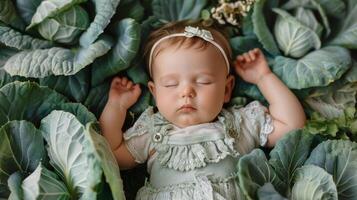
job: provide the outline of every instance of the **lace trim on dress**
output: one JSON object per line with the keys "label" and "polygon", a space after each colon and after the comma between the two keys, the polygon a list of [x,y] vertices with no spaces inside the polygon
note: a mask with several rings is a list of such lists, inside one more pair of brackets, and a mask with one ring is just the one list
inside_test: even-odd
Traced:
{"label": "lace trim on dress", "polygon": [[157,159],[158,159],[161,165],[166,167],[180,171],[187,171],[206,166],[208,162],[209,163],[216,163],[223,159],[228,155],[236,157],[240,154],[234,149],[234,138],[226,137],[225,138],[213,141],[209,141],[205,142],[187,145],[182,145],[160,144],[155,147],[158,153]]}
{"label": "lace trim on dress", "polygon": [[271,116],[268,112],[267,108],[262,105],[259,101],[254,101],[250,103],[244,108],[244,112],[249,119],[253,121],[257,121],[259,123],[260,129],[259,137],[260,139],[260,145],[263,146],[266,144],[268,136],[274,130],[273,121]]}
{"label": "lace trim on dress", "polygon": [[228,109],[222,109],[218,117],[218,121],[222,124],[224,128],[226,133],[231,137],[237,139],[235,140],[239,140],[241,130],[240,125],[242,121],[241,115],[236,113],[237,112],[239,107],[235,106],[234,106]]}
{"label": "lace trim on dress", "polygon": [[[195,177],[195,182],[183,183],[181,184],[171,185],[159,188],[155,188],[148,182],[145,183],[145,186],[138,191],[137,199],[144,200],[161,200],[172,199],[189,200],[193,199],[198,200],[224,200],[228,199],[221,195],[230,195],[231,199],[238,199],[238,187],[235,181],[237,174],[232,173],[231,175],[225,178],[216,178],[212,179],[212,177],[203,175]],[[220,190],[218,193],[216,185]]]}

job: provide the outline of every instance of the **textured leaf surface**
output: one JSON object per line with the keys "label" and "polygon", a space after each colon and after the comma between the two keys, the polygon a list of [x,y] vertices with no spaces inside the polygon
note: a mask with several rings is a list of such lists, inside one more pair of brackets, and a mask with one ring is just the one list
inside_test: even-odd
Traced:
{"label": "textured leaf surface", "polygon": [[255,3],[252,18],[253,25],[254,31],[259,40],[262,44],[264,48],[265,49],[270,53],[274,55],[280,55],[280,52],[272,34],[271,33],[265,21],[265,18],[263,12],[264,5],[266,1],[267,0],[259,0]]}
{"label": "textured leaf surface", "polygon": [[7,72],[12,75],[17,75],[26,77],[30,77],[41,78],[51,75],[71,75],[75,74],[82,69],[93,62],[96,58],[105,54],[111,47],[111,41],[106,38],[97,41],[86,48],[82,47],[76,51],[58,47],[54,47],[49,49],[42,49],[28,50],[20,52],[8,59],[4,67]]}
{"label": "textured leaf surface", "polygon": [[357,143],[349,141],[343,140],[330,140],[320,144],[312,151],[310,156],[306,163],[316,165],[324,169],[333,176],[333,179],[337,187],[338,195],[338,199],[355,199],[357,196]]}
{"label": "textured leaf surface", "polygon": [[50,17],[52,17],[76,4],[77,4],[87,1],[85,0],[45,0],[41,2],[41,3],[37,8],[37,9],[34,15],[32,16],[31,23],[27,28],[28,29],[29,29],[37,25],[46,19]]}
{"label": "textured leaf surface", "polygon": [[104,31],[105,27],[109,24],[110,20],[115,13],[117,7],[120,1],[121,0],[93,0],[96,8],[96,14],[93,22],[90,24],[88,29],[81,35],[80,40],[80,45],[83,47],[87,47],[97,40],[98,36]]}
{"label": "textured leaf surface", "polygon": [[92,85],[98,85],[107,78],[129,67],[132,61],[136,55],[139,49],[140,43],[140,26],[135,20],[127,18],[120,21],[115,27],[116,36],[117,40],[115,46],[106,55],[99,59],[94,62],[92,66]]}
{"label": "textured leaf surface", "polygon": [[12,121],[7,123],[0,128],[0,191],[6,190],[7,180],[11,174],[17,171],[24,173],[30,173],[34,171],[42,158],[44,157],[45,153],[44,145],[42,136],[40,131],[36,129],[34,125],[29,122],[25,121]]}
{"label": "textured leaf surface", "polygon": [[275,24],[274,28],[274,32],[279,46],[283,51],[285,56],[290,56],[296,58],[302,57],[312,48],[319,49],[321,46],[321,42],[318,35],[315,32],[315,31],[301,23],[284,10],[275,8],[274,11],[279,15]]}
{"label": "textured leaf surface", "polygon": [[67,200],[71,199],[69,192],[64,184],[55,173],[47,169],[40,163],[34,172],[27,177],[22,183],[22,187],[24,199],[54,199]]}
{"label": "textured leaf surface", "polygon": [[19,50],[32,49],[40,49],[52,47],[54,45],[50,42],[45,40],[34,38],[31,36],[24,34],[4,25],[4,24],[0,23],[0,42],[6,45],[6,46],[15,48]]}
{"label": "textured leaf surface", "polygon": [[312,52],[301,58],[297,60],[281,56],[276,56],[272,69],[285,83],[289,88],[296,89],[300,89],[319,86],[324,86],[328,85],[341,77],[343,73],[347,71],[351,64],[351,59],[350,54],[348,50],[344,48],[336,46],[328,46]]}
{"label": "textured leaf surface", "polygon": [[73,114],[62,111],[52,111],[49,115],[42,119],[40,128],[47,143],[48,154],[50,158],[50,162],[65,183],[72,196],[80,195],[83,199],[90,198],[95,200],[96,190],[94,189],[101,180],[102,171],[98,162],[93,156],[89,146],[87,144],[87,140],[85,136],[85,128],[76,118]]}
{"label": "textured leaf surface", "polygon": [[197,19],[200,17],[201,11],[205,6],[207,4],[207,0],[193,0],[189,1],[183,0],[153,0],[152,2],[153,12],[154,16],[155,16],[159,19],[165,22],[169,22],[174,21],[188,19]]}
{"label": "textured leaf surface", "polygon": [[297,170],[295,178],[295,183],[292,190],[291,200],[298,200],[302,199],[307,200],[326,199],[333,200],[337,200],[337,191],[336,186],[333,180],[332,176],[323,169],[317,166],[311,165],[306,165]]}

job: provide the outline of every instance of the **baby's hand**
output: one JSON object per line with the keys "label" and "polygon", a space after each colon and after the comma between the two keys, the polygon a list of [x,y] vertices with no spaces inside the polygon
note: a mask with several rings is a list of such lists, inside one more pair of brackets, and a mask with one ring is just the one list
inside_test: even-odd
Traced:
{"label": "baby's hand", "polygon": [[109,95],[108,103],[119,108],[126,109],[130,108],[138,99],[141,93],[141,90],[139,84],[135,84],[135,85],[125,77],[122,78],[116,77],[112,80]]}
{"label": "baby's hand", "polygon": [[261,78],[267,74],[271,73],[271,71],[263,54],[260,49],[256,48],[248,52],[238,56],[237,57],[235,64],[235,69],[241,78],[247,82],[254,84],[257,84]]}

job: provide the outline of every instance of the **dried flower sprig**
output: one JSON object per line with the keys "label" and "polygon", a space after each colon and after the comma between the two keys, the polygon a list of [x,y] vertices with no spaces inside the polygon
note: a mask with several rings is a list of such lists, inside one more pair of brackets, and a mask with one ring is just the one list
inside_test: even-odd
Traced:
{"label": "dried flower sprig", "polygon": [[255,2],[255,0],[239,0],[235,1],[223,0],[219,0],[217,7],[213,7],[211,10],[212,17],[218,21],[218,23],[223,24],[228,24],[226,23],[236,26],[240,26],[239,22],[240,22],[241,18],[245,17]]}

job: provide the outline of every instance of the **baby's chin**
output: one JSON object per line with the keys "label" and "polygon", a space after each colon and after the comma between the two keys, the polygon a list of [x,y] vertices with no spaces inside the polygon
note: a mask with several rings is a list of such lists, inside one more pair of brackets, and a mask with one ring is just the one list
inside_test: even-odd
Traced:
{"label": "baby's chin", "polygon": [[178,120],[173,120],[172,123],[176,126],[180,128],[183,128],[196,125],[212,122],[212,120],[196,119],[182,119]]}

